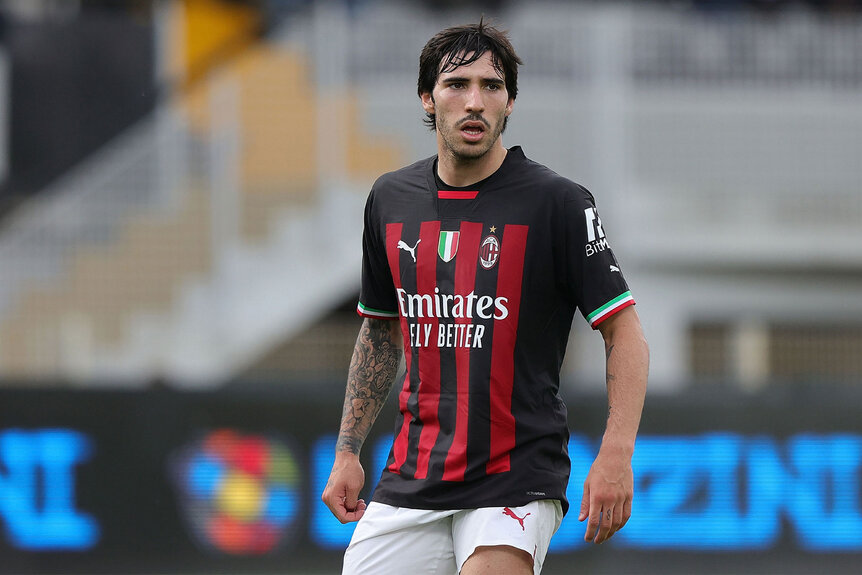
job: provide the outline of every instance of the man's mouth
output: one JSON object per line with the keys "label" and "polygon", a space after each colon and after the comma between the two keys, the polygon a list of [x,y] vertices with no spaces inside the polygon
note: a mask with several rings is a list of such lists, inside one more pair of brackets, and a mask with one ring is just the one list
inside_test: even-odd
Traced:
{"label": "man's mouth", "polygon": [[469,140],[477,140],[482,138],[486,127],[480,122],[464,122],[461,127],[461,131],[465,138]]}

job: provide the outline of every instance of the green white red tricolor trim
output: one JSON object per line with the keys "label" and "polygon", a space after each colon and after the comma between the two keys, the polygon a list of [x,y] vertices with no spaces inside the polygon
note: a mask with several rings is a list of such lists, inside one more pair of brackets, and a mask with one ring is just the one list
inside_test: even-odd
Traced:
{"label": "green white red tricolor trim", "polygon": [[458,248],[460,232],[458,231],[440,231],[439,234],[438,249],[438,253],[441,259],[445,262],[451,261],[455,256]]}
{"label": "green white red tricolor trim", "polygon": [[391,312],[370,308],[362,304],[362,302],[358,302],[357,308],[357,312],[360,316],[364,317],[380,319],[394,319],[399,317],[398,312]]}
{"label": "green white red tricolor trim", "polygon": [[587,320],[594,329],[600,323],[615,313],[626,307],[635,303],[630,291],[627,291],[608,302],[591,313],[587,316]]}

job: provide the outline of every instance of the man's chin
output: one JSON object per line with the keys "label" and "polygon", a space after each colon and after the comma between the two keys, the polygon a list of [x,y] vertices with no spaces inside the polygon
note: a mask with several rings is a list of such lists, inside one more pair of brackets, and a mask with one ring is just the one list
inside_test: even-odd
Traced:
{"label": "man's chin", "polygon": [[476,142],[478,143],[462,144],[453,150],[455,157],[466,160],[476,160],[485,156],[493,147],[493,141],[490,145],[486,142]]}

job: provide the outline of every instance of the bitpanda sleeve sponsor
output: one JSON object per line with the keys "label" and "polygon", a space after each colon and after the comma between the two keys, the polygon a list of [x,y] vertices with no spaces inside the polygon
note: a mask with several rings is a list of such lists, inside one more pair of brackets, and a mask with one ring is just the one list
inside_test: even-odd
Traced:
{"label": "bitpanda sleeve sponsor", "polygon": [[567,235],[567,253],[569,269],[568,282],[570,292],[582,314],[594,329],[604,320],[635,302],[611,246],[593,197],[587,190],[579,187],[579,192],[568,199],[565,204],[565,211]]}

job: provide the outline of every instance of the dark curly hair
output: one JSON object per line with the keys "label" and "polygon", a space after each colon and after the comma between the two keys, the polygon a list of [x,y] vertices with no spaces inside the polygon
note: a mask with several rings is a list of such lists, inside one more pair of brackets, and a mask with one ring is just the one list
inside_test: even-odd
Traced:
{"label": "dark curly hair", "polygon": [[[515,52],[506,32],[485,24],[481,18],[479,23],[448,28],[438,33],[428,41],[421,52],[418,82],[418,94],[431,93],[440,74],[452,71],[460,66],[468,65],[480,59],[485,53],[490,51],[494,67],[503,77],[509,97],[514,100],[517,95],[517,87],[518,65],[523,63]],[[425,123],[432,131],[436,130],[436,114],[426,113]],[[505,118],[504,129],[509,118]]]}

